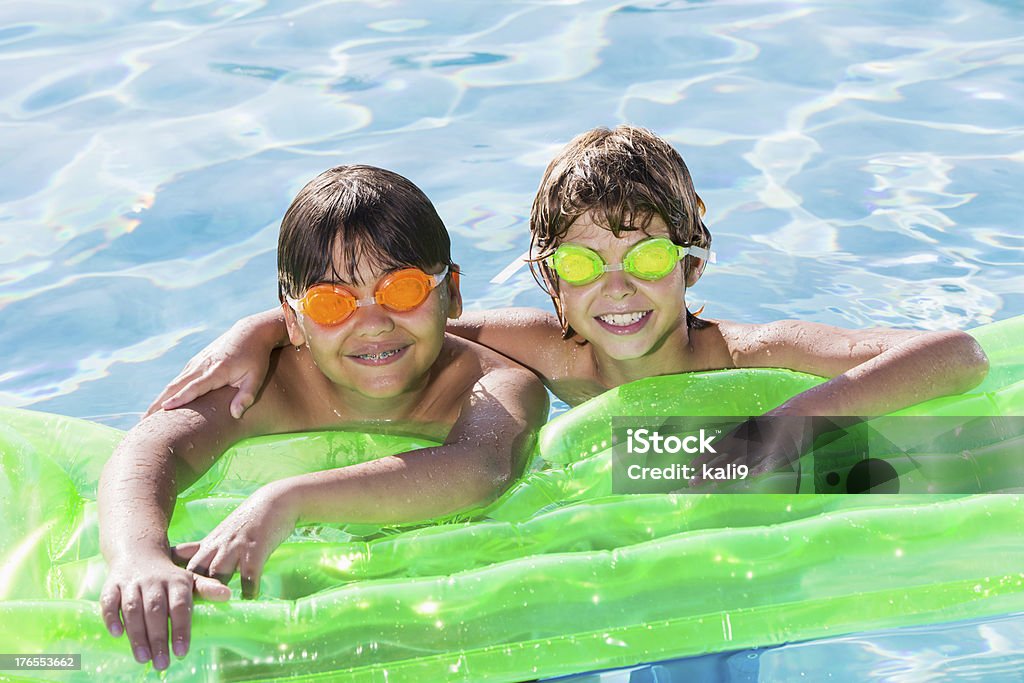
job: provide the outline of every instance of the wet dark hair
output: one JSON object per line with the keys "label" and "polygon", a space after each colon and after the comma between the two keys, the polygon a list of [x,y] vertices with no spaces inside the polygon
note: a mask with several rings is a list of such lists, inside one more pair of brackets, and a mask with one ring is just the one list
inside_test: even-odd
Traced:
{"label": "wet dark hair", "polygon": [[[279,297],[299,298],[311,286],[324,280],[327,273],[335,280],[358,284],[356,273],[359,264],[366,262],[384,272],[412,266],[429,270],[441,263],[453,268],[448,232],[429,199],[415,184],[397,173],[366,165],[346,165],[329,169],[310,181],[295,197],[282,220],[278,246]],[[333,257],[336,244],[342,249],[344,274],[337,271]]]}
{"label": "wet dark hair", "polygon": [[[533,203],[530,220],[531,238],[531,270],[538,283],[552,299],[566,339],[576,334],[567,321],[559,292],[559,278],[546,260],[558,247],[572,224],[582,215],[591,212],[618,237],[622,231],[637,229],[645,231],[655,215],[668,226],[670,239],[678,245],[710,247],[711,235],[701,218],[705,210],[703,202],[697,194],[685,162],[673,147],[649,130],[622,124],[614,129],[596,128],[575,137],[548,165]],[[699,329],[709,324],[687,311],[687,326]],[[688,276],[697,259],[688,256],[684,261],[684,276]]]}

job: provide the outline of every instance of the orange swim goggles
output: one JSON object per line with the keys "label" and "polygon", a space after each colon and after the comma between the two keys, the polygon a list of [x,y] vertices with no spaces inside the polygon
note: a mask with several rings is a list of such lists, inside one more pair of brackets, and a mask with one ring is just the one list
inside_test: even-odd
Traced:
{"label": "orange swim goggles", "polygon": [[360,307],[379,304],[394,312],[406,312],[416,308],[424,303],[432,290],[442,283],[447,275],[449,269],[447,265],[439,274],[430,275],[417,268],[406,268],[389,274],[379,282],[372,297],[359,299],[343,286],[329,283],[316,284],[309,288],[301,299],[286,297],[286,301],[293,310],[306,316],[319,325],[334,326],[343,323]]}

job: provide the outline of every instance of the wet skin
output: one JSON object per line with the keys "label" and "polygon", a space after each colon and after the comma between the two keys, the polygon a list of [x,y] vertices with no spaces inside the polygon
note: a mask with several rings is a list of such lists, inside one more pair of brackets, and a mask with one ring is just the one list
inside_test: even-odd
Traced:
{"label": "wet skin", "polygon": [[[200,397],[180,410],[155,412],[130,431],[103,469],[99,494],[101,546],[110,568],[100,600],[103,619],[113,636],[126,632],[137,660],[161,669],[169,665],[168,639],[179,656],[188,651],[193,594],[220,601],[231,596],[224,583],[239,570],[245,597],[257,595],[264,561],[297,524],[314,521],[393,524],[427,519],[477,505],[497,495],[519,474],[547,412],[547,399],[537,377],[495,352],[444,332],[445,321],[462,308],[457,288],[450,278],[433,290],[421,307],[398,313],[377,305],[361,307],[339,326],[323,326],[284,310],[291,346],[275,351],[251,409],[236,420],[228,410],[234,391],[226,388]],[[202,540],[170,548],[166,533],[176,494],[200,477],[232,443],[253,435],[341,428],[370,429],[426,436],[444,444],[362,464],[279,480],[260,488]],[[360,267],[352,288],[359,297],[371,296],[374,285],[387,274]]]}

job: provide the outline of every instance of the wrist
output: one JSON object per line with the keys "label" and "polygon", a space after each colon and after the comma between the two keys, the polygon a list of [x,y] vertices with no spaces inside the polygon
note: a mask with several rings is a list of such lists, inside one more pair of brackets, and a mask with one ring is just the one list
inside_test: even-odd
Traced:
{"label": "wrist", "polygon": [[298,522],[301,512],[301,505],[302,499],[298,487],[291,478],[272,482],[261,487],[254,495],[259,497],[266,506],[273,511],[280,518],[294,525]]}
{"label": "wrist", "polygon": [[113,551],[105,553],[108,565],[113,566],[126,564],[131,565],[146,564],[165,561],[173,564],[170,555],[170,548],[168,544],[162,547],[149,546],[142,547],[136,546],[117,551]]}

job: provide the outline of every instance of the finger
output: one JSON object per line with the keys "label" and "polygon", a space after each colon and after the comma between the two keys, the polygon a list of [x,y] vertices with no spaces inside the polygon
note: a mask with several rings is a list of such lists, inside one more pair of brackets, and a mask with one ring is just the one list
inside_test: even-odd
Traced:
{"label": "finger", "polygon": [[161,394],[149,405],[145,413],[143,414],[142,419],[146,418],[158,411],[161,410],[161,405],[163,398],[163,394]]}
{"label": "finger", "polygon": [[244,413],[253,403],[255,399],[254,390],[254,381],[247,379],[242,382],[238,391],[232,400],[230,406],[230,412],[232,416],[237,419],[241,417]]}
{"label": "finger", "polygon": [[[192,608],[193,608],[192,585],[179,582],[175,582],[168,587],[168,596],[171,627],[171,637],[172,651],[176,656],[181,657],[187,654],[190,644]],[[189,579],[194,583],[193,574],[188,574]]]}
{"label": "finger", "polygon": [[168,600],[166,586],[159,584],[147,588],[143,593],[145,622],[154,669],[163,670],[169,665],[168,642]]}
{"label": "finger", "polygon": [[156,398],[151,403],[144,417],[159,411],[165,402],[185,385],[187,375],[185,369],[180,374],[167,384]]}
{"label": "finger", "polygon": [[151,656],[149,646],[149,641],[144,613],[144,606],[140,588],[136,585],[130,585],[123,591],[121,607],[123,615],[125,629],[136,661],[142,663],[148,662]]}
{"label": "finger", "polygon": [[241,577],[242,597],[246,599],[253,599],[257,598],[259,594],[262,571],[265,559],[255,554],[244,556],[239,565],[239,570]]}
{"label": "finger", "polygon": [[186,570],[201,576],[211,576],[210,565],[217,554],[208,548],[200,548],[193,555],[186,565]]}
{"label": "finger", "polygon": [[210,564],[210,573],[208,575],[226,585],[230,582],[238,565],[238,553],[233,549],[227,549],[222,548],[215,558]]}
{"label": "finger", "polygon": [[231,591],[229,587],[222,583],[214,579],[196,574],[194,574],[194,590],[202,599],[217,602],[221,602],[229,600],[231,596]]}
{"label": "finger", "polygon": [[224,385],[224,383],[216,381],[212,373],[204,373],[204,374],[189,382],[161,404],[163,409],[170,410],[188,404],[193,400],[208,393],[212,390]]}
{"label": "finger", "polygon": [[201,547],[201,542],[187,542],[171,547],[171,559],[177,565],[185,568]]}
{"label": "finger", "polygon": [[121,591],[120,586],[116,584],[111,584],[104,587],[99,601],[101,612],[101,616],[108,630],[113,637],[120,637],[124,630],[120,615]]}

